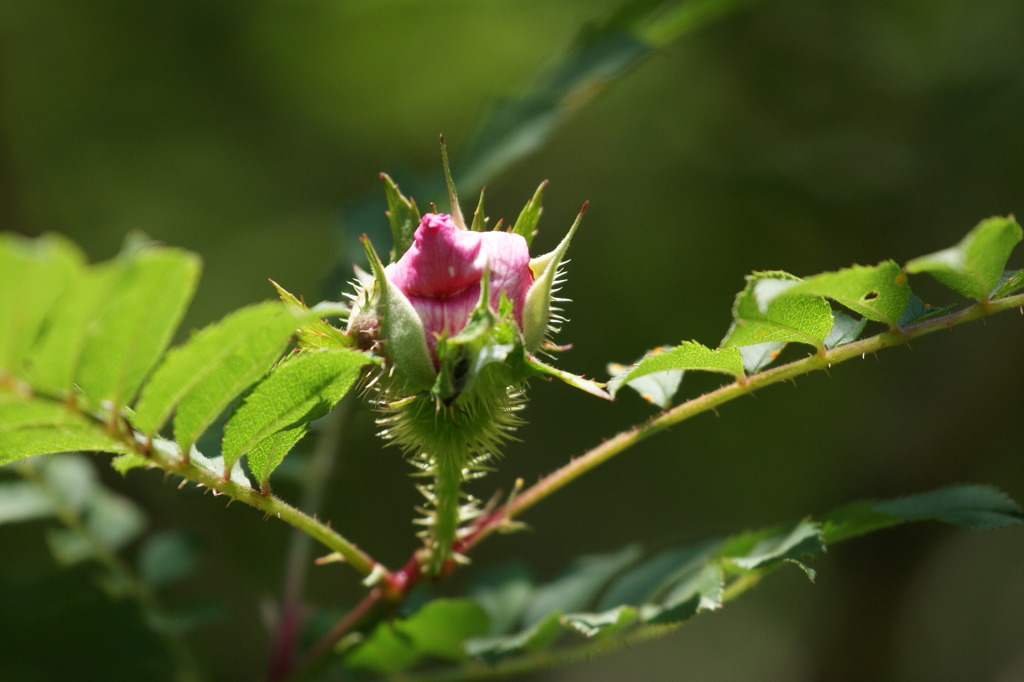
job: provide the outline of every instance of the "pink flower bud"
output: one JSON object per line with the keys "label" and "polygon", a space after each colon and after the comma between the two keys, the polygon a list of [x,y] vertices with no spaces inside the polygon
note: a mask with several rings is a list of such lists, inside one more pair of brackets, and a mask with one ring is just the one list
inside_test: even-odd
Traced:
{"label": "pink flower bud", "polygon": [[428,347],[436,365],[435,346],[440,335],[454,336],[463,330],[481,295],[481,282],[485,271],[489,272],[489,306],[496,311],[503,294],[512,304],[513,317],[521,331],[527,294],[535,279],[531,268],[527,242],[520,234],[497,231],[469,231],[458,228],[449,215],[428,213],[423,216],[414,236],[414,242],[398,261],[384,268],[388,281],[404,294],[422,321]]}

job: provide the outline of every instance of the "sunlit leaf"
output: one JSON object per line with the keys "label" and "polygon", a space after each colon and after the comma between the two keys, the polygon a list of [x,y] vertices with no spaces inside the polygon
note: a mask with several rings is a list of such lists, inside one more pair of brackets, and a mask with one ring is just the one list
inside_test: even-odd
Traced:
{"label": "sunlit leaf", "polygon": [[150,247],[121,256],[122,265],[114,289],[100,305],[93,323],[89,325],[76,380],[90,404],[98,405],[103,401],[110,401],[115,407],[125,405],[130,401],[167,346],[192,296],[199,273],[199,260],[195,255],[178,249]]}
{"label": "sunlit leaf", "polygon": [[910,299],[911,292],[906,276],[898,264],[890,260],[874,266],[854,266],[805,278],[802,282],[785,291],[784,296],[815,295],[831,299],[870,320],[882,322],[895,329]]}
{"label": "sunlit leaf", "polygon": [[247,460],[250,471],[260,484],[265,494],[269,493],[269,476],[281,463],[286,455],[308,431],[308,424],[304,423],[291,428],[286,428],[271,435],[259,442],[248,455]]}
{"label": "sunlit leaf", "polygon": [[130,451],[129,447],[122,442],[108,435],[101,429],[91,424],[83,424],[51,427],[29,427],[0,431],[0,464],[4,464],[31,456],[37,455],[76,452],[92,452],[121,453]]}
{"label": "sunlit leaf", "polygon": [[986,301],[998,285],[1011,251],[1022,238],[1022,228],[1012,217],[993,217],[983,221],[976,226],[955,246],[909,261],[904,268],[910,273],[927,272],[943,284],[967,297]]}
{"label": "sunlit leaf", "polygon": [[746,287],[736,296],[733,307],[733,323],[722,343],[724,347],[745,346],[757,344],[795,342],[807,344],[820,349],[833,326],[831,307],[822,297],[814,295],[781,296],[799,285],[799,278],[781,271],[757,272],[746,277]]}
{"label": "sunlit leaf", "polygon": [[82,265],[82,254],[65,239],[51,235],[35,239],[28,239],[4,233],[0,238],[0,372],[18,374],[23,358],[37,342],[45,321],[58,298],[65,294],[69,284],[80,272]]}
{"label": "sunlit leaf", "polygon": [[171,350],[144,388],[135,409],[134,424],[144,434],[151,435],[161,429],[175,410],[174,429],[175,438],[186,452],[223,411],[230,402],[267,372],[284,350],[299,320],[279,302],[267,302],[239,310],[197,332],[184,344]]}
{"label": "sunlit leaf", "polygon": [[608,384],[608,391],[614,396],[623,385],[631,385],[635,379],[659,372],[679,370],[698,370],[725,373],[737,378],[744,376],[742,357],[738,349],[734,348],[710,349],[695,341],[688,341],[674,347],[662,347],[651,352],[624,372],[613,377]]}
{"label": "sunlit leaf", "polygon": [[355,382],[362,367],[373,361],[366,355],[355,350],[321,350],[303,352],[289,358],[277,367],[247,395],[226,424],[222,451],[226,467],[230,468],[241,456],[250,452],[262,441],[280,431],[294,428],[324,414],[345,395]]}
{"label": "sunlit leaf", "polygon": [[[684,375],[684,369],[660,371],[633,379],[625,384],[635,391],[645,400],[663,409],[669,406],[673,397],[678,391]],[[607,366],[607,371],[614,379],[630,370],[630,366],[610,362]]]}
{"label": "sunlit leaf", "polygon": [[25,362],[24,376],[34,387],[51,392],[56,395],[71,396],[75,394],[74,384],[88,336],[95,328],[98,311],[112,295],[123,270],[117,262],[94,265],[82,271],[57,301],[40,339],[30,350]]}

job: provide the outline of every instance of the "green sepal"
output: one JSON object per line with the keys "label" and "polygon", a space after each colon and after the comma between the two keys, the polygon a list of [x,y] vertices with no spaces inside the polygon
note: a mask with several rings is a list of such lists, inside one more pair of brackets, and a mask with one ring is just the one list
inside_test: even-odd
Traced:
{"label": "green sepal", "polygon": [[550,376],[558,379],[574,387],[600,398],[611,400],[612,396],[604,389],[604,385],[575,374],[550,366],[529,355],[525,359],[526,365],[539,374]]}
{"label": "green sepal", "polygon": [[566,235],[553,251],[530,260],[530,268],[535,278],[534,284],[527,293],[523,313],[523,336],[525,349],[531,353],[539,349],[544,341],[549,322],[552,295],[559,267],[583,215],[583,210],[581,210]]}
{"label": "green sepal", "polygon": [[386,276],[384,266],[365,234],[361,239],[375,279],[375,300],[371,303],[376,309],[381,325],[387,360],[406,383],[405,390],[412,393],[429,389],[434,383],[437,373],[431,358],[422,321],[409,300]]}
{"label": "green sepal", "polygon": [[470,228],[471,231],[481,232],[487,229],[488,220],[485,214],[484,203],[485,192],[486,188],[482,188],[479,197],[478,203],[473,215],[473,219]]}
{"label": "green sepal", "polygon": [[399,259],[411,246],[414,241],[414,234],[421,220],[419,211],[414,201],[401,193],[396,183],[384,172],[380,176],[385,185],[385,193],[388,207],[387,214],[391,228],[392,238],[392,247],[389,255],[391,263]]}
{"label": "green sepal", "polygon": [[545,180],[540,184],[532,197],[525,205],[512,228],[512,232],[523,236],[529,246],[537,233],[537,225],[542,212],[542,200],[543,192],[549,182]]}

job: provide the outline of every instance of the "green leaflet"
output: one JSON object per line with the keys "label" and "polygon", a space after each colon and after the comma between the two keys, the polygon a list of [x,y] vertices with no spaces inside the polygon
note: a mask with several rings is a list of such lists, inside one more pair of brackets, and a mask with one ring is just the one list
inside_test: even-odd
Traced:
{"label": "green leaflet", "polygon": [[784,292],[783,296],[806,295],[822,296],[831,299],[870,320],[886,323],[891,328],[895,328],[910,299],[911,292],[906,276],[898,264],[890,260],[874,266],[864,266],[856,265],[836,271],[823,273],[808,278]]}
{"label": "green leaflet", "polygon": [[86,335],[76,379],[88,404],[98,406],[104,401],[110,401],[115,409],[128,404],[167,346],[193,293],[201,265],[195,255],[178,249],[144,247],[120,256],[117,261],[118,274],[114,286],[100,303],[95,316],[86,328]]}
{"label": "green leaflet", "polygon": [[833,325],[832,309],[820,295],[783,296],[800,285],[801,279],[781,271],[766,271],[747,276],[745,289],[737,294],[733,307],[734,322],[722,343],[725,347],[754,345],[764,343],[797,342],[807,344],[820,350]]}
{"label": "green leaflet", "polygon": [[83,423],[79,425],[55,427],[29,427],[0,431],[0,465],[34,455],[80,452],[124,453],[130,450],[127,445],[111,437],[93,425]]}
{"label": "green leaflet", "polygon": [[486,633],[488,625],[487,614],[470,599],[453,600],[437,599],[429,603],[409,617],[391,622],[380,622],[366,639],[345,657],[345,665],[352,669],[387,674],[395,674],[410,667],[426,656],[454,661],[464,661],[467,657],[463,643],[470,637]]}
{"label": "green leaflet", "polygon": [[1009,496],[989,486],[975,485],[949,486],[925,493],[891,500],[857,502],[837,509],[825,517],[823,532],[826,543],[832,543],[910,521],[935,520],[958,525],[972,529],[995,529],[1022,522],[1024,518],[1020,507]]}
{"label": "green leaflet", "polygon": [[1022,238],[1022,228],[1012,217],[993,217],[982,221],[976,226],[955,246],[911,260],[905,266],[907,272],[912,274],[927,272],[944,285],[970,298],[987,301],[999,283],[1011,251]]}
{"label": "green leaflet", "polygon": [[20,374],[22,360],[37,342],[45,321],[53,306],[68,290],[68,286],[82,268],[82,257],[78,249],[62,238],[51,235],[32,240],[6,234],[0,236],[0,373]]}
{"label": "green leaflet", "polygon": [[[650,630],[648,626],[675,625],[702,612],[714,610],[781,565],[795,564],[813,578],[807,561],[824,552],[828,544],[910,521],[933,519],[973,528],[992,528],[1022,522],[1024,516],[1017,504],[1000,492],[986,486],[953,486],[927,493],[892,500],[857,502],[814,519],[666,548],[640,561],[636,546],[579,560],[557,579],[544,585],[533,585],[522,569],[500,573],[472,591],[475,600],[483,606],[492,620],[520,627],[507,627],[465,642],[470,656],[501,671],[505,660],[517,656],[550,664],[619,644],[628,644],[633,636],[666,633],[668,629]],[[522,660],[508,660],[508,671],[529,668]],[[550,649],[557,640],[566,644],[564,649]],[[591,607],[593,611],[570,610]]]}
{"label": "green leaflet", "polygon": [[[222,452],[224,457],[225,472],[229,472],[234,463],[243,455],[252,452],[261,442],[280,431],[297,427],[327,413],[351,388],[358,376],[362,367],[373,362],[369,356],[355,350],[320,350],[306,351],[290,357],[280,364],[246,396],[225,426]],[[265,465],[266,475],[270,473]]]}
{"label": "green leaflet", "polygon": [[184,452],[188,452],[192,445],[234,399],[267,372],[285,349],[300,320],[280,303],[266,302],[239,310],[197,332],[184,344],[170,351],[144,388],[135,409],[134,425],[145,435],[151,436],[161,429],[176,409],[174,436]]}
{"label": "green leaflet", "polygon": [[304,423],[297,426],[279,431],[260,441],[248,455],[248,464],[250,470],[260,484],[263,494],[269,494],[269,476],[283,460],[284,456],[298,443],[308,430],[308,424]]}
{"label": "green leaflet", "polygon": [[616,374],[608,383],[608,391],[613,397],[626,384],[638,389],[644,397],[657,404],[661,404],[662,396],[657,394],[643,394],[643,383],[639,387],[634,381],[650,374],[683,370],[698,370],[725,373],[738,379],[744,376],[743,360],[740,351],[736,348],[725,348],[711,349],[695,341],[686,341],[675,347],[661,347],[650,352],[623,372]]}
{"label": "green leaflet", "polygon": [[121,272],[116,262],[109,262],[82,269],[72,284],[58,300],[48,320],[43,335],[32,349],[25,361],[24,376],[34,387],[65,397],[73,395],[75,383],[87,339],[87,333],[95,324],[97,311],[101,304],[112,295]]}

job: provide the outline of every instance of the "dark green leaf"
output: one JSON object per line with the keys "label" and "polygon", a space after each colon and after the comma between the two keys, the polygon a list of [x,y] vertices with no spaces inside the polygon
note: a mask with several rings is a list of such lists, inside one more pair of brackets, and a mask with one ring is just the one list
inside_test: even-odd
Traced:
{"label": "dark green leaf", "polygon": [[906,276],[898,264],[890,260],[874,266],[855,265],[838,271],[822,273],[805,279],[799,284],[786,291],[784,296],[815,295],[831,299],[868,319],[885,323],[895,328],[910,299],[911,292]]}
{"label": "dark green leaf", "polygon": [[639,563],[615,579],[603,594],[597,607],[602,610],[621,605],[638,605],[662,601],[669,591],[686,576],[714,557],[724,541],[720,538],[711,538],[706,540],[665,549]]}
{"label": "dark green leaf", "polygon": [[992,529],[1023,522],[1024,518],[1020,507],[1007,495],[988,486],[968,485],[951,487],[913,496],[875,503],[872,507],[877,511],[906,521],[937,520],[974,529]]}
{"label": "dark green leaf", "polygon": [[987,300],[998,284],[1012,249],[1022,238],[1022,229],[1012,217],[993,217],[983,221],[973,228],[957,245],[935,253],[913,259],[906,264],[906,271],[912,274],[926,272],[943,284],[968,297],[979,300]]}
{"label": "dark green leaf", "polygon": [[942,315],[951,310],[955,306],[951,305],[941,307],[937,307],[923,302],[920,298],[912,293],[908,304],[903,314],[898,321],[898,326],[901,328]]}
{"label": "dark green leaf", "polygon": [[641,610],[641,617],[645,623],[664,624],[676,623],[686,620],[700,612],[719,608],[723,602],[724,574],[721,566],[715,562],[701,565],[691,566],[661,603],[645,605]]}
{"label": "dark green leaf", "polygon": [[803,558],[822,553],[825,547],[820,525],[809,521],[803,521],[792,526],[771,529],[743,534],[730,540],[722,550],[721,555],[732,565],[747,571],[759,569],[781,561],[790,561],[800,566],[813,581],[814,573],[801,562]]}
{"label": "dark green leaf", "polygon": [[484,609],[489,618],[490,626],[489,634],[493,636],[508,632],[519,618],[534,588],[534,584],[527,569],[518,562],[501,566],[485,574],[470,589],[469,596]]}
{"label": "dark green leaf", "polygon": [[537,589],[524,613],[524,623],[530,625],[543,620],[550,613],[556,611],[564,613],[582,610],[591,603],[610,578],[640,557],[642,551],[636,546],[629,546],[620,550],[606,554],[584,556],[579,558],[557,579]]}
{"label": "dark green leaf", "polygon": [[635,608],[627,606],[621,606],[602,613],[582,613],[568,614],[562,618],[562,623],[574,629],[587,637],[609,636],[627,627],[635,622],[639,615]]}
{"label": "dark green leaf", "polygon": [[834,324],[832,329],[824,341],[825,348],[830,349],[855,341],[859,338],[867,322],[866,318],[855,318],[841,311],[833,311]]}
{"label": "dark green leaf", "polygon": [[515,634],[499,637],[474,638],[466,642],[466,651],[471,656],[480,658],[489,663],[493,664],[511,655],[542,650],[551,645],[563,631],[560,612],[555,611],[549,614],[531,626]]}
{"label": "dark green leaf", "polygon": [[464,643],[468,638],[485,633],[488,627],[486,614],[477,604],[467,599],[457,600],[435,599],[409,617],[379,624],[367,638],[347,655],[344,660],[346,666],[353,669],[392,675],[406,669],[424,657],[431,657],[454,661],[466,660]]}
{"label": "dark green leaf", "polygon": [[997,299],[1005,297],[1015,293],[1024,288],[1024,269],[1015,271],[1009,270],[1004,272],[999,284],[990,298]]}
{"label": "dark green leaf", "polygon": [[197,565],[198,559],[195,540],[180,532],[166,531],[153,534],[146,538],[139,549],[137,560],[139,577],[145,583],[154,587],[161,587],[175,582],[189,575]]}

